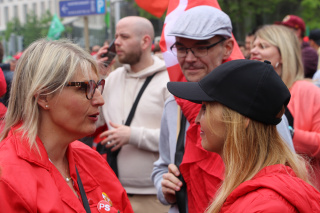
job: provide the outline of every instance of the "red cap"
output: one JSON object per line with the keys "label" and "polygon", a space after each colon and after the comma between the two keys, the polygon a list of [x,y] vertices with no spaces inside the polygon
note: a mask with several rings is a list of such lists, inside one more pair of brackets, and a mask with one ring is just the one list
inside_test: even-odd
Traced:
{"label": "red cap", "polygon": [[304,21],[300,17],[293,15],[289,15],[285,16],[283,20],[280,22],[275,22],[275,24],[277,24],[287,26],[292,28],[299,29],[304,33],[305,31],[305,25]]}
{"label": "red cap", "polygon": [[20,58],[23,52],[18,52],[17,54],[12,57],[15,58],[17,60]]}

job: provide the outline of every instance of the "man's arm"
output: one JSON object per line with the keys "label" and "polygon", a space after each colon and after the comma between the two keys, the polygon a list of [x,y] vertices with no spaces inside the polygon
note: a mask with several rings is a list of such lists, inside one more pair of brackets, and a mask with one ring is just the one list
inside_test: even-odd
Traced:
{"label": "man's arm", "polygon": [[7,71],[11,70],[10,65],[10,63],[0,63],[0,68],[3,70],[9,70]]}
{"label": "man's arm", "polygon": [[282,118],[281,122],[276,126],[278,131],[278,132],[283,139],[291,150],[294,152],[295,152],[294,146],[293,143],[291,134],[290,134],[288,121],[285,115],[283,115]]}
{"label": "man's arm", "polygon": [[[168,124],[167,115],[167,111],[168,103],[166,102],[161,121],[160,133],[159,146],[159,158],[154,164],[153,171],[151,175],[151,178],[157,190],[157,196],[161,203],[165,205],[169,205],[162,192],[162,188],[161,183],[163,179],[163,174],[168,173],[168,165],[173,162],[171,162],[170,155],[171,152],[175,152],[175,150],[170,150],[169,126]],[[171,129],[171,131],[175,131],[173,130]]]}

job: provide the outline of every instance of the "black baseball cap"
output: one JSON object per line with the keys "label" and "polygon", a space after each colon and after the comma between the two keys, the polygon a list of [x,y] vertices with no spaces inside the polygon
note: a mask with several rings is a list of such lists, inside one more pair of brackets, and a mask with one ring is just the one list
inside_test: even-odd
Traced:
{"label": "black baseball cap", "polygon": [[180,98],[188,100],[196,103],[207,102],[218,102],[243,115],[252,119],[266,124],[270,124],[274,125],[278,124],[282,119],[276,116],[282,109],[282,107],[288,104],[291,96],[288,89],[274,69],[269,61],[262,62],[253,60],[241,59],[227,62],[217,67],[200,81],[198,82],[169,82],[167,85],[169,91],[174,95]]}
{"label": "black baseball cap", "polygon": [[314,29],[316,30],[311,30],[309,36],[309,40],[313,40],[316,44],[320,46],[320,29]]}

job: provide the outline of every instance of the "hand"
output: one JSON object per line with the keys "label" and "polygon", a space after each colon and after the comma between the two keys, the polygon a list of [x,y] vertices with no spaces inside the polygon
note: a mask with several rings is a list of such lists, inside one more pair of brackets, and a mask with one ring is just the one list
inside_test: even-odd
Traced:
{"label": "hand", "polygon": [[17,61],[14,59],[10,61],[10,71],[14,71],[16,66]]}
{"label": "hand", "polygon": [[106,46],[101,47],[97,53],[96,56],[99,72],[100,77],[104,77],[103,78],[108,76],[112,70],[111,68],[114,63],[115,63],[115,59],[106,67],[104,64],[104,62],[109,58],[107,57],[101,57],[101,55],[106,54],[108,51],[108,45],[104,45]]}
{"label": "hand", "polygon": [[168,169],[168,173],[163,174],[163,179],[161,182],[162,187],[162,191],[166,200],[170,203],[172,204],[176,202],[176,199],[175,192],[180,190],[181,186],[182,186],[182,182],[177,178],[180,174],[179,170],[176,165],[172,164],[169,164]]}
{"label": "hand", "polygon": [[115,129],[108,130],[102,133],[101,133],[100,137],[103,138],[104,138],[101,142],[102,145],[106,145],[104,146],[108,148],[114,147],[110,150],[113,151],[115,151],[122,147],[124,145],[129,143],[129,142],[131,131],[130,127],[123,125],[116,124],[110,121],[110,125]]}

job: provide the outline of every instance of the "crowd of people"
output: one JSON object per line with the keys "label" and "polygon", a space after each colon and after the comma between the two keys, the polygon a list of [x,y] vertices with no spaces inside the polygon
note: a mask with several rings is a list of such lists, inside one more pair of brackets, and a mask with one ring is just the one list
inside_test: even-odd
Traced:
{"label": "crowd of people", "polygon": [[[305,22],[298,16],[288,15],[281,21],[259,27],[246,35],[244,43],[238,42],[243,55],[234,55],[237,43],[232,34],[232,23],[228,15],[217,8],[203,5],[190,8],[178,17],[168,35],[176,39],[170,50],[180,66],[186,82],[171,82],[158,43],[154,43],[155,38],[153,26],[148,19],[136,16],[123,17],[116,25],[114,44],[117,56],[109,65],[105,65],[111,41],[93,47],[90,53],[71,41],[64,39],[53,41],[39,39],[26,48],[16,63],[1,64],[0,73],[0,180],[1,212],[122,212],[126,213],[165,212],[175,213],[256,212],[320,212],[320,29],[313,29],[307,38]],[[0,45],[0,58],[2,62],[3,50]]]}

